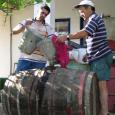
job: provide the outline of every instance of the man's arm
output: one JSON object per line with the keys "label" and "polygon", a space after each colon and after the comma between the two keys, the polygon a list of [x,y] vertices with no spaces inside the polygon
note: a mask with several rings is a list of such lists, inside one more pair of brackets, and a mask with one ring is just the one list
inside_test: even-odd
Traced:
{"label": "man's arm", "polygon": [[88,34],[85,30],[80,30],[79,32],[75,32],[75,33],[69,35],[69,38],[72,39],[80,39],[85,37],[89,35]]}
{"label": "man's arm", "polygon": [[16,27],[13,28],[12,33],[13,34],[18,34],[24,31],[25,30],[25,26],[23,24],[19,23]]}
{"label": "man's arm", "polygon": [[89,35],[88,34],[85,30],[79,30],[81,31],[77,32],[71,34],[58,37],[58,41],[65,42],[63,41],[67,40],[68,36],[70,40],[71,39],[80,39],[85,37]]}
{"label": "man's arm", "polygon": [[24,31],[27,25],[31,25],[32,23],[32,19],[28,19],[24,20],[15,27],[13,28],[12,33],[13,34],[18,34]]}

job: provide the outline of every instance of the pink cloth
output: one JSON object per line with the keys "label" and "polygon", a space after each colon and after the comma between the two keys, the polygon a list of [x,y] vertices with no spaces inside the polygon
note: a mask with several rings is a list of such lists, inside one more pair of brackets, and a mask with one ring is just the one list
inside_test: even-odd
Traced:
{"label": "pink cloth", "polygon": [[52,37],[52,41],[54,45],[56,50],[56,54],[55,57],[57,61],[58,61],[62,68],[66,68],[66,67],[69,62],[69,58],[68,47],[65,43],[60,43],[62,42],[57,41],[57,36],[55,35],[53,36]]}

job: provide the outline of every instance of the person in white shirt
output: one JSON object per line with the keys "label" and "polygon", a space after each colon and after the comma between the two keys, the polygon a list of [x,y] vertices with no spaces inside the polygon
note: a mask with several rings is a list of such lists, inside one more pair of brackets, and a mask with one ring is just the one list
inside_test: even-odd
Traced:
{"label": "person in white shirt", "polygon": [[[12,34],[20,34],[18,33],[26,31],[26,26],[30,26],[33,29],[35,29],[35,31],[39,31],[37,32],[47,37],[47,39],[49,35],[51,38],[51,36],[54,32],[53,28],[48,24],[45,21],[45,19],[50,12],[50,10],[49,6],[45,4],[45,5],[41,7],[40,13],[38,13],[39,15],[34,19],[28,19],[24,20],[15,27],[13,29]],[[17,72],[22,71],[36,68],[40,69],[45,67],[47,62],[47,59],[40,53],[39,49],[37,49],[30,55],[26,54],[21,52],[21,55],[18,61],[17,67],[16,69],[16,73],[19,73]]]}

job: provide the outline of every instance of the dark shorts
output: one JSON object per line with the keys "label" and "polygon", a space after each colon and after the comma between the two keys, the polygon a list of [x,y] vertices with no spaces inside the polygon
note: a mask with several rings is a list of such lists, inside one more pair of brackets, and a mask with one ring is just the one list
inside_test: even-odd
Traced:
{"label": "dark shorts", "polygon": [[91,68],[91,71],[95,72],[97,74],[98,80],[109,80],[110,78],[110,70],[112,62],[112,53],[111,53],[107,55],[93,62],[92,61],[90,68],[91,66],[90,70]]}
{"label": "dark shorts", "polygon": [[45,61],[43,62],[39,61],[41,62],[36,62],[25,60],[19,60],[17,65],[16,72],[17,74],[19,71],[30,70],[28,69],[33,69],[38,68],[36,69],[41,69],[45,67],[46,63]]}

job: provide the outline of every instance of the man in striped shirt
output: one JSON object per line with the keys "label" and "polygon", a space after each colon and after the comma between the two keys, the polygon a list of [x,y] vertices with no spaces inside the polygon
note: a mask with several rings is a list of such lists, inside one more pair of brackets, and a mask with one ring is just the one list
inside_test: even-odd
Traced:
{"label": "man in striped shirt", "polygon": [[108,93],[106,84],[106,80],[109,80],[110,78],[110,68],[112,61],[112,54],[111,50],[108,45],[107,39],[107,35],[106,30],[103,19],[98,15],[97,15],[95,11],[95,7],[93,2],[89,0],[83,0],[76,6],[74,7],[79,10],[78,11],[80,15],[84,20],[85,21],[85,25],[83,29],[79,31],[69,35],[65,35],[58,38],[59,41],[63,42],[69,38],[70,39],[75,39],[86,38],[87,52],[87,59],[90,65],[91,69],[91,71],[94,71],[97,75],[99,82],[100,98],[101,106],[100,115],[108,115]]}

